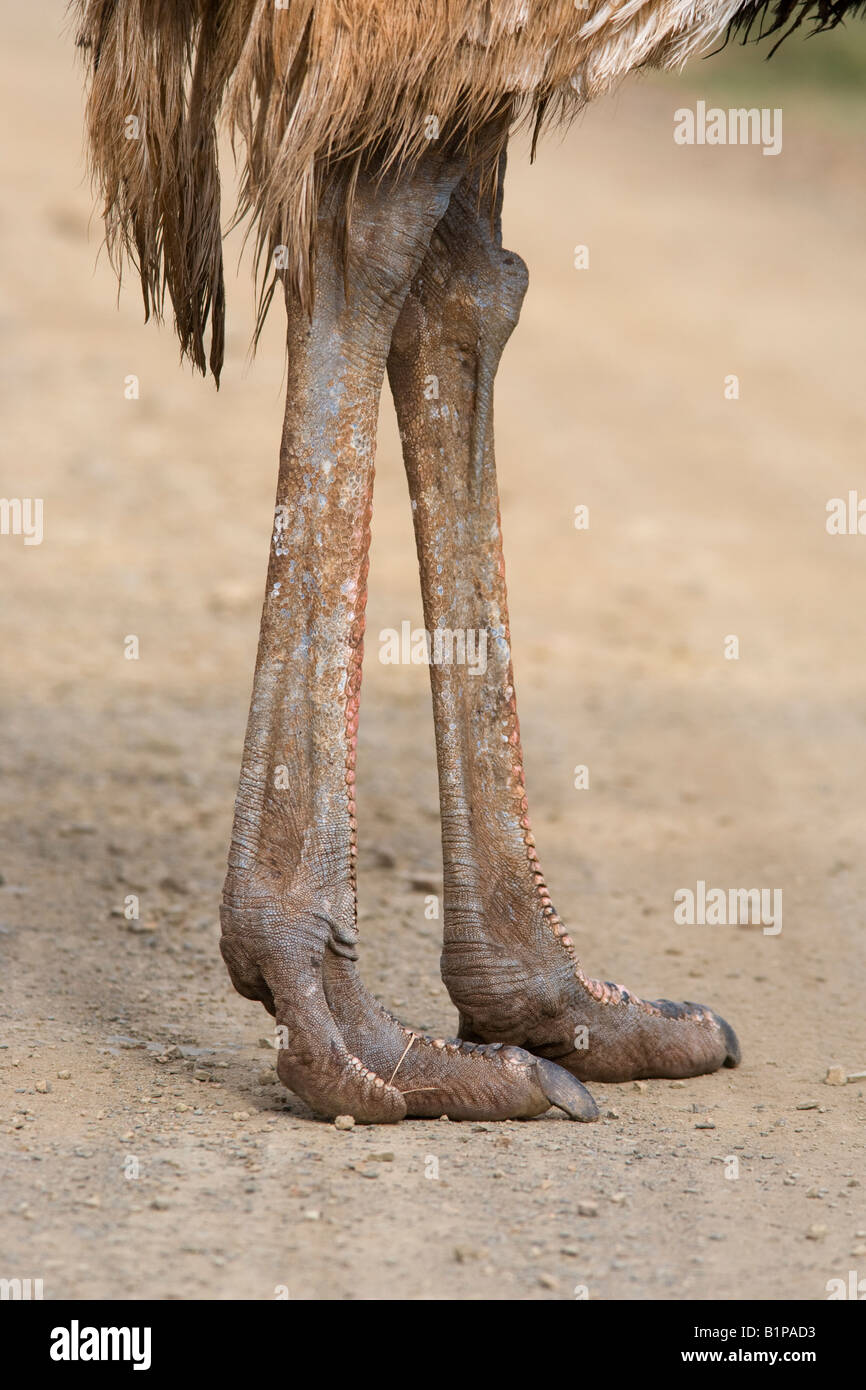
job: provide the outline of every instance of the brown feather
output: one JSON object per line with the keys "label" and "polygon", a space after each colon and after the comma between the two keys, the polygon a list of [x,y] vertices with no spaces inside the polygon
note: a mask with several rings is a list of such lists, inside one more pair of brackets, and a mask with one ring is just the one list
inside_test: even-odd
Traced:
{"label": "brown feather", "polygon": [[[222,362],[224,310],[217,125],[221,112],[244,159],[238,217],[250,216],[260,279],[259,330],[274,289],[274,248],[285,247],[289,288],[309,308],[313,294],[311,269],[318,207],[329,180],[340,179],[348,220],[355,177],[362,166],[383,170],[412,166],[430,149],[428,117],[438,119],[438,148],[459,152],[480,171],[482,188],[494,189],[500,155],[515,124],[525,120],[540,126],[567,119],[637,65],[676,66],[718,36],[743,0],[592,0],[582,9],[572,0],[290,0],[284,9],[273,0],[73,0],[90,72],[87,119],[93,174],[102,193],[109,251],[118,270],[128,255],[141,275],[146,315],[161,315],[168,290],[182,348],[200,370],[206,370],[205,331],[211,320],[210,366],[217,380]],[[125,122],[134,115],[140,123],[139,139],[128,139]]]}

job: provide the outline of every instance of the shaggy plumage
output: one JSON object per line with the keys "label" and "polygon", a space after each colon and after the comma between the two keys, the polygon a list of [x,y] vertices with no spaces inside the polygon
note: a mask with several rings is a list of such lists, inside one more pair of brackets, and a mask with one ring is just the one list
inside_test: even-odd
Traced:
{"label": "shaggy plumage", "polygon": [[343,179],[345,216],[350,217],[353,181],[362,162],[384,169],[412,165],[436,141],[439,148],[458,149],[482,169],[482,185],[491,187],[501,151],[515,122],[564,120],[641,64],[674,68],[711,43],[729,22],[752,23],[767,8],[780,24],[809,18],[824,24],[836,23],[852,0],[755,0],[742,9],[742,0],[465,0],[72,0],[89,69],[88,126],[92,170],[103,195],[108,247],[118,272],[127,254],[141,275],[146,315],[161,315],[167,288],[182,349],[202,372],[206,370],[205,326],[211,321],[210,367],[218,381],[223,354],[224,304],[217,135],[219,114],[244,147],[240,215],[252,214],[261,276],[260,325],[274,289],[274,248],[293,291],[307,307],[312,303],[311,261],[319,203],[327,180]]}
{"label": "shaggy plumage", "polygon": [[762,39],[778,34],[777,40],[770,50],[769,57],[789,35],[805,24],[810,35],[834,28],[847,19],[866,14],[866,0],[747,0],[738,8],[729,25],[728,37],[741,33],[744,43],[751,38]]}

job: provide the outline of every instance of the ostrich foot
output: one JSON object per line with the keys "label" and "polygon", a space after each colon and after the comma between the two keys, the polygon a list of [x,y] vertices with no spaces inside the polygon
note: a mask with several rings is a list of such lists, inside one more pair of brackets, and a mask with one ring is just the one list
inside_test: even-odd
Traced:
{"label": "ostrich foot", "polygon": [[316,1113],[331,1117],[346,1113],[363,1122],[394,1122],[406,1117],[440,1117],[490,1120],[535,1117],[556,1106],[573,1119],[592,1120],[599,1114],[591,1096],[576,1078],[552,1061],[498,1042],[488,1045],[468,1041],[432,1039],[401,1025],[365,990],[352,958],[327,949],[307,971],[294,953],[280,957],[267,949],[263,953],[232,929],[225,911],[222,951],[235,987],[245,996],[259,999],[277,1019],[281,1041],[277,1070],[283,1083],[307,1102]]}
{"label": "ostrich foot", "polygon": [[443,956],[443,974],[460,1011],[460,1037],[518,1043],[539,1056],[552,1060],[583,1081],[617,1082],[647,1078],[684,1078],[738,1065],[741,1051],[734,1030],[720,1015],[702,1004],[664,1000],[645,1001],[620,985],[588,979],[575,959],[569,936],[551,934],[553,944],[539,955],[550,964],[528,971],[499,948],[450,944]]}

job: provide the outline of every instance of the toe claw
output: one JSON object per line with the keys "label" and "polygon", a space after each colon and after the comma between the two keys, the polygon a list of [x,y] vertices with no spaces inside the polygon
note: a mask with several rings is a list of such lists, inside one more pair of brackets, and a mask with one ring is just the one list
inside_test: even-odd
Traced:
{"label": "toe claw", "polygon": [[543,1058],[536,1058],[536,1067],[538,1082],[551,1104],[563,1110],[573,1120],[590,1121],[597,1119],[599,1114],[598,1108],[591,1094],[576,1077],[555,1063]]}
{"label": "toe claw", "polygon": [[723,1018],[713,1011],[713,1015],[722,1033],[726,1045],[727,1053],[723,1065],[728,1068],[733,1068],[739,1065],[741,1058],[741,1051],[738,1039],[731,1025]]}

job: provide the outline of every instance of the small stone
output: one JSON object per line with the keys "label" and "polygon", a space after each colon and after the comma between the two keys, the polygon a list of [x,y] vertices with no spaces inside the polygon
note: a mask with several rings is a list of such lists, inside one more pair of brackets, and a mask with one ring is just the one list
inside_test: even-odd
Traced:
{"label": "small stone", "polygon": [[796,1109],[799,1111],[806,1111],[816,1109],[818,1110],[819,1102],[815,1100],[809,1100],[797,1104]]}
{"label": "small stone", "polygon": [[841,1086],[847,1084],[847,1075],[845,1069],[840,1066],[832,1066],[828,1068],[825,1078],[825,1084],[835,1086]]}
{"label": "small stone", "polygon": [[439,895],[441,891],[441,879],[434,873],[419,872],[410,877],[409,884],[411,890],[428,895]]}
{"label": "small stone", "polygon": [[374,858],[374,863],[377,868],[390,869],[396,867],[397,862],[393,853],[389,850],[385,848],[377,846],[372,849],[372,854]]}
{"label": "small stone", "polygon": [[616,1109],[610,1106],[605,1112],[605,1117],[612,1119],[620,1119],[620,1112]]}
{"label": "small stone", "polygon": [[250,1112],[243,1110],[232,1113],[232,1119],[237,1122],[243,1122],[250,1119]]}
{"label": "small stone", "polygon": [[258,1047],[273,1051],[275,1047],[275,1040],[272,1038],[263,1036],[258,1039]]}
{"label": "small stone", "polygon": [[277,1073],[272,1069],[268,1070],[263,1070],[258,1074],[257,1079],[258,1084],[264,1086],[271,1084],[277,1081]]}
{"label": "small stone", "polygon": [[542,1287],[551,1290],[556,1290],[558,1287],[558,1282],[552,1275],[545,1273],[543,1273],[538,1276],[538,1284]]}
{"label": "small stone", "polygon": [[851,1253],[852,1257],[861,1257],[866,1256],[866,1245],[858,1245],[852,1248]]}
{"label": "small stone", "polygon": [[373,1162],[394,1162],[395,1156],[393,1152],[387,1151],[389,1152],[373,1153],[369,1154],[366,1161]]}
{"label": "small stone", "polygon": [[98,1195],[94,1195],[84,1200],[84,1205],[93,1208],[99,1208],[101,1205],[101,1199]]}
{"label": "small stone", "polygon": [[161,879],[159,885],[165,892],[170,893],[184,895],[188,892],[187,885],[169,873]]}
{"label": "small stone", "polygon": [[716,1128],[715,1123],[708,1119],[704,1120],[705,1121],[697,1122],[694,1126],[696,1130],[713,1130]]}
{"label": "small stone", "polygon": [[379,1170],[374,1168],[363,1168],[358,1170],[361,1177],[368,1179],[377,1179],[379,1176]]}
{"label": "small stone", "polygon": [[163,1198],[156,1197],[150,1203],[150,1207],[155,1210],[168,1210],[170,1207],[170,1203]]}
{"label": "small stone", "polygon": [[320,1211],[316,1209],[311,1209],[303,1212],[303,1219],[310,1221],[318,1221],[320,1218]]}
{"label": "small stone", "polygon": [[453,1253],[453,1257],[456,1262],[461,1264],[479,1258],[479,1252],[475,1249],[471,1247],[458,1245],[454,1247]]}
{"label": "small stone", "polygon": [[684,1089],[686,1085],[685,1080],[675,1080],[670,1083],[670,1089]]}
{"label": "small stone", "polygon": [[70,1070],[62,1070],[57,1073],[58,1079],[65,1080],[71,1079],[72,1074]]}
{"label": "small stone", "polygon": [[36,1082],[34,1088],[37,1093],[46,1094],[52,1090],[50,1083],[46,1080],[41,1080]]}
{"label": "small stone", "polygon": [[352,1115],[338,1115],[334,1121],[334,1129],[341,1131],[348,1131],[354,1128],[355,1120]]}
{"label": "small stone", "polygon": [[577,1203],[577,1214],[583,1217],[597,1217],[599,1209],[597,1201],[591,1200],[582,1200]]}
{"label": "small stone", "polygon": [[633,1082],[633,1089],[634,1089],[640,1092],[645,1092],[647,1089],[647,1083],[642,1080],[638,1080]]}
{"label": "small stone", "polygon": [[183,1101],[179,1101],[175,1106],[176,1113],[183,1113],[188,1111],[190,1107]]}
{"label": "small stone", "polygon": [[610,1201],[614,1204],[623,1204],[626,1200],[626,1194],[621,1192],[620,1193],[611,1194]]}
{"label": "small stone", "polygon": [[827,1225],[816,1223],[809,1227],[805,1234],[807,1239],[816,1241],[824,1239],[827,1233]]}

